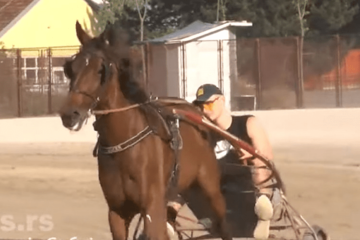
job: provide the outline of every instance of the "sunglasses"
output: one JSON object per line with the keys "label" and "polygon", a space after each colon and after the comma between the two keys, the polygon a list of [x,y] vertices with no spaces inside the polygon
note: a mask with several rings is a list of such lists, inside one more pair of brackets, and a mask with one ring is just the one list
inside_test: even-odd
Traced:
{"label": "sunglasses", "polygon": [[207,110],[209,111],[213,110],[214,105],[215,101],[216,101],[221,97],[218,97],[214,99],[215,100],[205,102],[201,104],[201,106],[203,110]]}

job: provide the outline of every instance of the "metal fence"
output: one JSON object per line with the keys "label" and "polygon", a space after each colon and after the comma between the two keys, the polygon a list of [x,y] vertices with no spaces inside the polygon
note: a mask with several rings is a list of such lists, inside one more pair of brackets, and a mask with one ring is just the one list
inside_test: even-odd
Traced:
{"label": "metal fence", "polygon": [[[170,88],[178,88],[181,97],[193,97],[196,88],[206,82],[211,82],[223,87],[227,80],[230,81],[231,108],[234,110],[273,109],[352,107],[360,107],[360,35],[339,36],[308,37],[301,44],[301,39],[297,37],[279,38],[260,38],[256,39],[242,38],[236,40],[196,41],[192,44],[150,44],[147,49],[150,56],[147,82],[154,91],[163,94],[171,92]],[[167,78],[179,78],[179,81],[174,80],[174,87],[167,81],[168,86],[162,84],[165,73]]]}
{"label": "metal fence", "polygon": [[[301,41],[298,37],[281,38],[239,39],[232,41],[218,41],[201,45],[205,52],[201,59],[193,56],[194,52],[200,51],[184,47],[180,48],[188,58],[176,59],[170,63],[169,53],[154,54],[152,62],[146,57],[147,85],[155,84],[160,89],[168,89],[164,93],[174,91],[164,83],[171,73],[179,76],[179,84],[173,85],[185,94],[192,88],[198,87],[200,82],[206,82],[212,77],[222,88],[227,77],[230,79],[231,99],[232,110],[275,109],[350,107],[360,107],[360,36],[350,35],[348,36],[330,36],[305,39],[303,45],[303,63],[301,67]],[[79,50],[79,45],[75,47],[24,49],[1,49],[0,54],[0,118],[39,116],[51,115],[56,113],[63,99],[67,95],[69,81],[64,75],[62,66],[64,61]],[[211,64],[207,66],[206,59],[216,55],[216,58],[211,60]],[[162,76],[165,68],[167,75]],[[170,47],[164,45],[164,49],[170,49]],[[303,73],[303,81],[300,74]]]}
{"label": "metal fence", "polygon": [[76,53],[80,47],[76,47],[23,49],[2,49],[0,52],[0,118],[25,117],[50,115],[55,114],[68,90],[68,80],[64,75],[62,66],[64,63],[65,59]]}
{"label": "metal fence", "polygon": [[[241,94],[252,94],[256,96],[258,109],[282,109],[307,108],[360,107],[360,36],[337,36],[312,37],[304,40],[301,54],[301,39],[297,38],[243,39],[237,41],[238,70],[238,78],[231,85],[235,92]],[[234,102],[235,107],[242,109],[242,105]]]}

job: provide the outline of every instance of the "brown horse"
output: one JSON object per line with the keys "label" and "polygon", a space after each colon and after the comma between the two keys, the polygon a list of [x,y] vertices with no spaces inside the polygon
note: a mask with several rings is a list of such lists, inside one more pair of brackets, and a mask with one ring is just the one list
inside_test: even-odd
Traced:
{"label": "brown horse", "polygon": [[109,209],[108,214],[109,223],[113,240],[128,239],[128,229],[131,219],[139,212],[144,219],[144,234],[151,239],[168,239],[166,228],[167,211],[166,204],[169,199],[189,188],[192,184],[196,183],[208,198],[215,215],[216,228],[222,239],[231,239],[231,235],[228,230],[225,217],[226,209],[224,198],[220,190],[220,175],[215,155],[211,147],[209,130],[205,129],[199,125],[178,121],[171,112],[172,106],[202,114],[194,106],[184,100],[172,98],[148,101],[151,99],[135,80],[133,70],[133,61],[130,48],[126,34],[110,25],[97,37],[91,38],[82,28],[77,21],[76,26],[77,36],[82,45],[80,52],[64,64],[64,72],[70,80],[70,90],[59,113],[64,127],[78,132],[91,112],[96,116],[95,129],[98,133],[98,175],[100,184]]}

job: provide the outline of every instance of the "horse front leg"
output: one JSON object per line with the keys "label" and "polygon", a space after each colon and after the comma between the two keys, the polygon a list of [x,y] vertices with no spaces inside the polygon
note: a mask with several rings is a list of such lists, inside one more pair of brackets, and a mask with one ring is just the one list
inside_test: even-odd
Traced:
{"label": "horse front leg", "polygon": [[122,191],[123,187],[121,179],[116,171],[110,171],[107,169],[116,169],[116,165],[114,165],[114,161],[99,161],[99,181],[106,201],[108,206],[108,220],[110,231],[112,235],[112,240],[127,240],[128,231],[129,219],[128,219],[132,209],[128,208],[125,204],[126,202],[126,198]]}
{"label": "horse front leg", "polygon": [[220,183],[220,175],[216,174],[217,172],[211,164],[203,165],[197,180],[199,185],[210,202],[211,207],[216,215],[217,220],[216,229],[220,232],[222,240],[232,240],[232,235],[229,226],[226,219],[226,206],[225,199],[221,192]]}
{"label": "horse front leg", "polygon": [[163,179],[160,168],[156,167],[156,163],[152,163],[155,167],[152,169],[148,169],[148,174],[143,174],[143,183],[141,188],[142,202],[142,215],[144,223],[144,237],[148,239],[155,240],[168,240],[169,238],[167,231],[166,225],[167,215],[165,200],[165,188]]}
{"label": "horse front leg", "polygon": [[144,224],[144,232],[147,239],[154,240],[169,240],[169,237],[167,233],[166,222],[166,213],[167,215],[163,194],[157,194],[157,191],[152,192],[148,202],[145,210],[143,214]]}
{"label": "horse front leg", "polygon": [[125,217],[121,216],[118,211],[113,210],[109,209],[108,216],[109,223],[110,229],[112,236],[112,240],[126,240],[128,236],[128,228],[129,224],[126,220]]}

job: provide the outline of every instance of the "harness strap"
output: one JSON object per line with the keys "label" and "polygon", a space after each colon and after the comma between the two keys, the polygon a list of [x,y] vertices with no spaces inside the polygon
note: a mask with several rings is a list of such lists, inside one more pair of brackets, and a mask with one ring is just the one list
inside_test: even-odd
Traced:
{"label": "harness strap", "polygon": [[179,119],[177,118],[176,117],[174,121],[170,121],[170,130],[172,138],[170,145],[174,152],[174,158],[173,169],[170,178],[168,182],[167,195],[167,199],[173,200],[173,199],[177,198],[178,194],[177,187],[178,183],[179,171],[179,159],[180,151],[183,147],[183,142],[179,129]]}
{"label": "harness strap", "polygon": [[98,149],[98,152],[100,152],[104,154],[111,154],[124,151],[129,148],[135,145],[152,133],[153,133],[152,129],[148,126],[147,127],[138,133],[134,136],[124,142],[121,143],[115,146],[108,147],[100,146],[99,139],[96,145]]}

